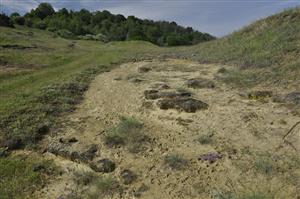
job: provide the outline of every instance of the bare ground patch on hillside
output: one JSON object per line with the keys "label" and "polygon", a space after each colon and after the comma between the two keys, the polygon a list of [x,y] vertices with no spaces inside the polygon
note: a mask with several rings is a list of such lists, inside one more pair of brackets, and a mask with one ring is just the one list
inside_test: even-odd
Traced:
{"label": "bare ground patch on hillside", "polygon": [[[300,130],[298,126],[290,136],[283,140],[284,136],[294,124],[300,120],[299,115],[294,114],[294,110],[273,102],[269,96],[261,98],[245,97],[237,90],[231,88],[215,78],[222,66],[172,59],[163,61],[156,60],[123,64],[110,72],[104,73],[97,76],[86,93],[84,100],[71,115],[66,117],[62,133],[48,136],[42,143],[46,151],[45,155],[54,160],[63,170],[62,175],[36,194],[40,198],[143,198],[147,199],[172,198],[229,198],[233,196],[237,198],[256,195],[267,198],[296,198],[300,196]],[[282,92],[274,88],[258,88],[254,90],[270,90],[276,93]],[[106,142],[108,138],[112,140],[113,145]],[[204,108],[200,102],[209,105]]]}

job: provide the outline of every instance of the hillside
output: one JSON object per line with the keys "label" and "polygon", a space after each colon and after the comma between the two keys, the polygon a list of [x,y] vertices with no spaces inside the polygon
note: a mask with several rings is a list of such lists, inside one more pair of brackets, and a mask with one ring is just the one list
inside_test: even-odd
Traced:
{"label": "hillside", "polygon": [[226,74],[229,76],[228,82],[236,83],[242,86],[252,86],[261,83],[276,83],[280,86],[287,86],[299,83],[300,69],[300,8],[294,8],[282,12],[256,22],[223,38],[213,41],[197,45],[190,48],[184,48],[179,54],[204,63],[219,63],[239,66],[240,70],[231,71],[231,74]]}
{"label": "hillside", "polygon": [[[107,199],[124,199],[133,198],[196,199],[200,198],[217,199],[293,199],[300,196],[300,136],[300,65],[299,52],[300,38],[300,8],[294,8],[258,21],[226,37],[192,46],[163,48],[146,41],[105,41],[61,38],[58,33],[14,24],[14,28],[0,26],[0,198],[8,199],[12,198]],[[9,18],[5,18],[4,23],[10,25]]]}
{"label": "hillside", "polygon": [[[161,46],[167,46],[190,45],[215,39],[212,35],[193,30],[190,26],[186,28],[178,25],[174,22],[160,21],[156,21],[145,19],[140,19],[134,16],[129,16],[126,18],[121,14],[116,15],[112,14],[108,11],[103,11],[91,12],[84,9],[77,11],[68,10],[65,8],[55,11],[51,5],[47,3],[42,3],[35,9],[34,9],[22,16],[17,13],[11,13],[11,21],[19,25],[23,25],[49,31],[55,32],[61,36],[66,38],[92,40],[98,40],[106,42],[111,41],[139,40],[148,41]],[[0,15],[0,23],[6,19],[4,15],[2,21]]]}

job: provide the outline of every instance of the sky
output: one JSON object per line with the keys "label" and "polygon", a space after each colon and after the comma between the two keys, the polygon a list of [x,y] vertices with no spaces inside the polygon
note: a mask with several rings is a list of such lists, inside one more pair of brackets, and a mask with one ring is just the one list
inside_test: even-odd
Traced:
{"label": "sky", "polygon": [[100,10],[107,10],[115,14],[122,14],[126,16],[133,15],[140,18],[146,19],[174,21],[179,25],[192,27],[197,30],[209,33],[215,36],[222,37],[247,25],[256,20],[270,15],[291,7],[300,6],[300,0],[0,0],[0,11],[9,14],[13,12],[18,12],[23,14],[28,11],[36,7],[41,2],[50,2],[56,10],[65,7],[74,10],[79,10],[83,8],[93,11]]}

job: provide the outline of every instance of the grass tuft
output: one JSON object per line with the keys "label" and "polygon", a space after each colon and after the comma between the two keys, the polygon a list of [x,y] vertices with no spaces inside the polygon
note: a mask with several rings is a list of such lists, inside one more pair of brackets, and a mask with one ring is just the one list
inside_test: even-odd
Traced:
{"label": "grass tuft", "polygon": [[181,156],[182,155],[176,154],[170,154],[166,156],[164,160],[165,164],[169,166],[172,169],[178,170],[182,170],[186,168],[188,164],[188,161]]}
{"label": "grass tuft", "polygon": [[130,152],[138,152],[140,151],[142,146],[141,144],[147,140],[147,135],[146,137],[143,133],[143,124],[139,121],[136,119],[132,117],[122,117],[119,123],[106,134],[105,138],[105,142],[108,146],[112,147],[114,146],[127,145]]}

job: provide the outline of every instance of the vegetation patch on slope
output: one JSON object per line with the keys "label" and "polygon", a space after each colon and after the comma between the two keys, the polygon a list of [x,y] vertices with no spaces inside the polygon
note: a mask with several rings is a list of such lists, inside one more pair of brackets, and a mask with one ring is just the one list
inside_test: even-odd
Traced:
{"label": "vegetation patch on slope", "polygon": [[294,8],[282,12],[256,22],[236,32],[217,40],[204,43],[188,48],[183,48],[179,51],[182,56],[188,57],[201,62],[219,63],[239,66],[239,69],[227,70],[224,74],[227,81],[236,84],[234,85],[251,86],[270,81],[275,82],[282,85],[286,85],[290,82],[299,82],[300,69],[300,8]]}
{"label": "vegetation patch on slope", "polygon": [[1,66],[5,69],[0,72],[1,92],[0,105],[1,120],[0,121],[1,139],[2,146],[14,149],[34,144],[46,133],[54,127],[59,115],[63,113],[72,111],[77,103],[81,100],[83,94],[92,78],[99,73],[107,71],[115,64],[119,62],[135,58],[141,58],[145,56],[145,52],[159,52],[155,46],[148,43],[140,42],[117,42],[106,44],[101,42],[89,41],[73,41],[55,37],[52,33],[33,29],[24,28],[19,28],[15,29],[7,28],[1,28],[1,40],[0,44],[5,44],[29,46],[36,44],[37,48],[33,49],[0,49]]}
{"label": "vegetation patch on slope", "polygon": [[25,159],[20,156],[15,156],[17,157],[0,158],[0,174],[1,178],[0,183],[0,192],[1,198],[5,199],[14,198],[24,198],[24,196],[31,196],[32,192],[41,187],[45,184],[45,180],[54,172],[55,172],[55,168],[51,161],[43,161],[35,159],[29,158]]}
{"label": "vegetation patch on slope", "polygon": [[[176,24],[175,22],[160,21],[156,22],[151,20],[144,19],[144,20],[131,16],[126,18],[121,14],[116,15],[112,14],[108,11],[101,11],[91,12],[85,9],[81,9],[80,11],[70,11],[64,8],[56,12],[50,4],[46,3],[42,3],[35,9],[34,9],[22,16],[17,13],[13,13],[10,17],[15,24],[22,25],[55,32],[59,35],[66,38],[79,39],[107,41],[143,40],[148,41],[161,46],[166,46],[189,45],[211,40],[215,38],[209,34],[193,30],[191,27],[185,28]],[[8,18],[5,16],[0,16],[0,22],[5,19]]]}

